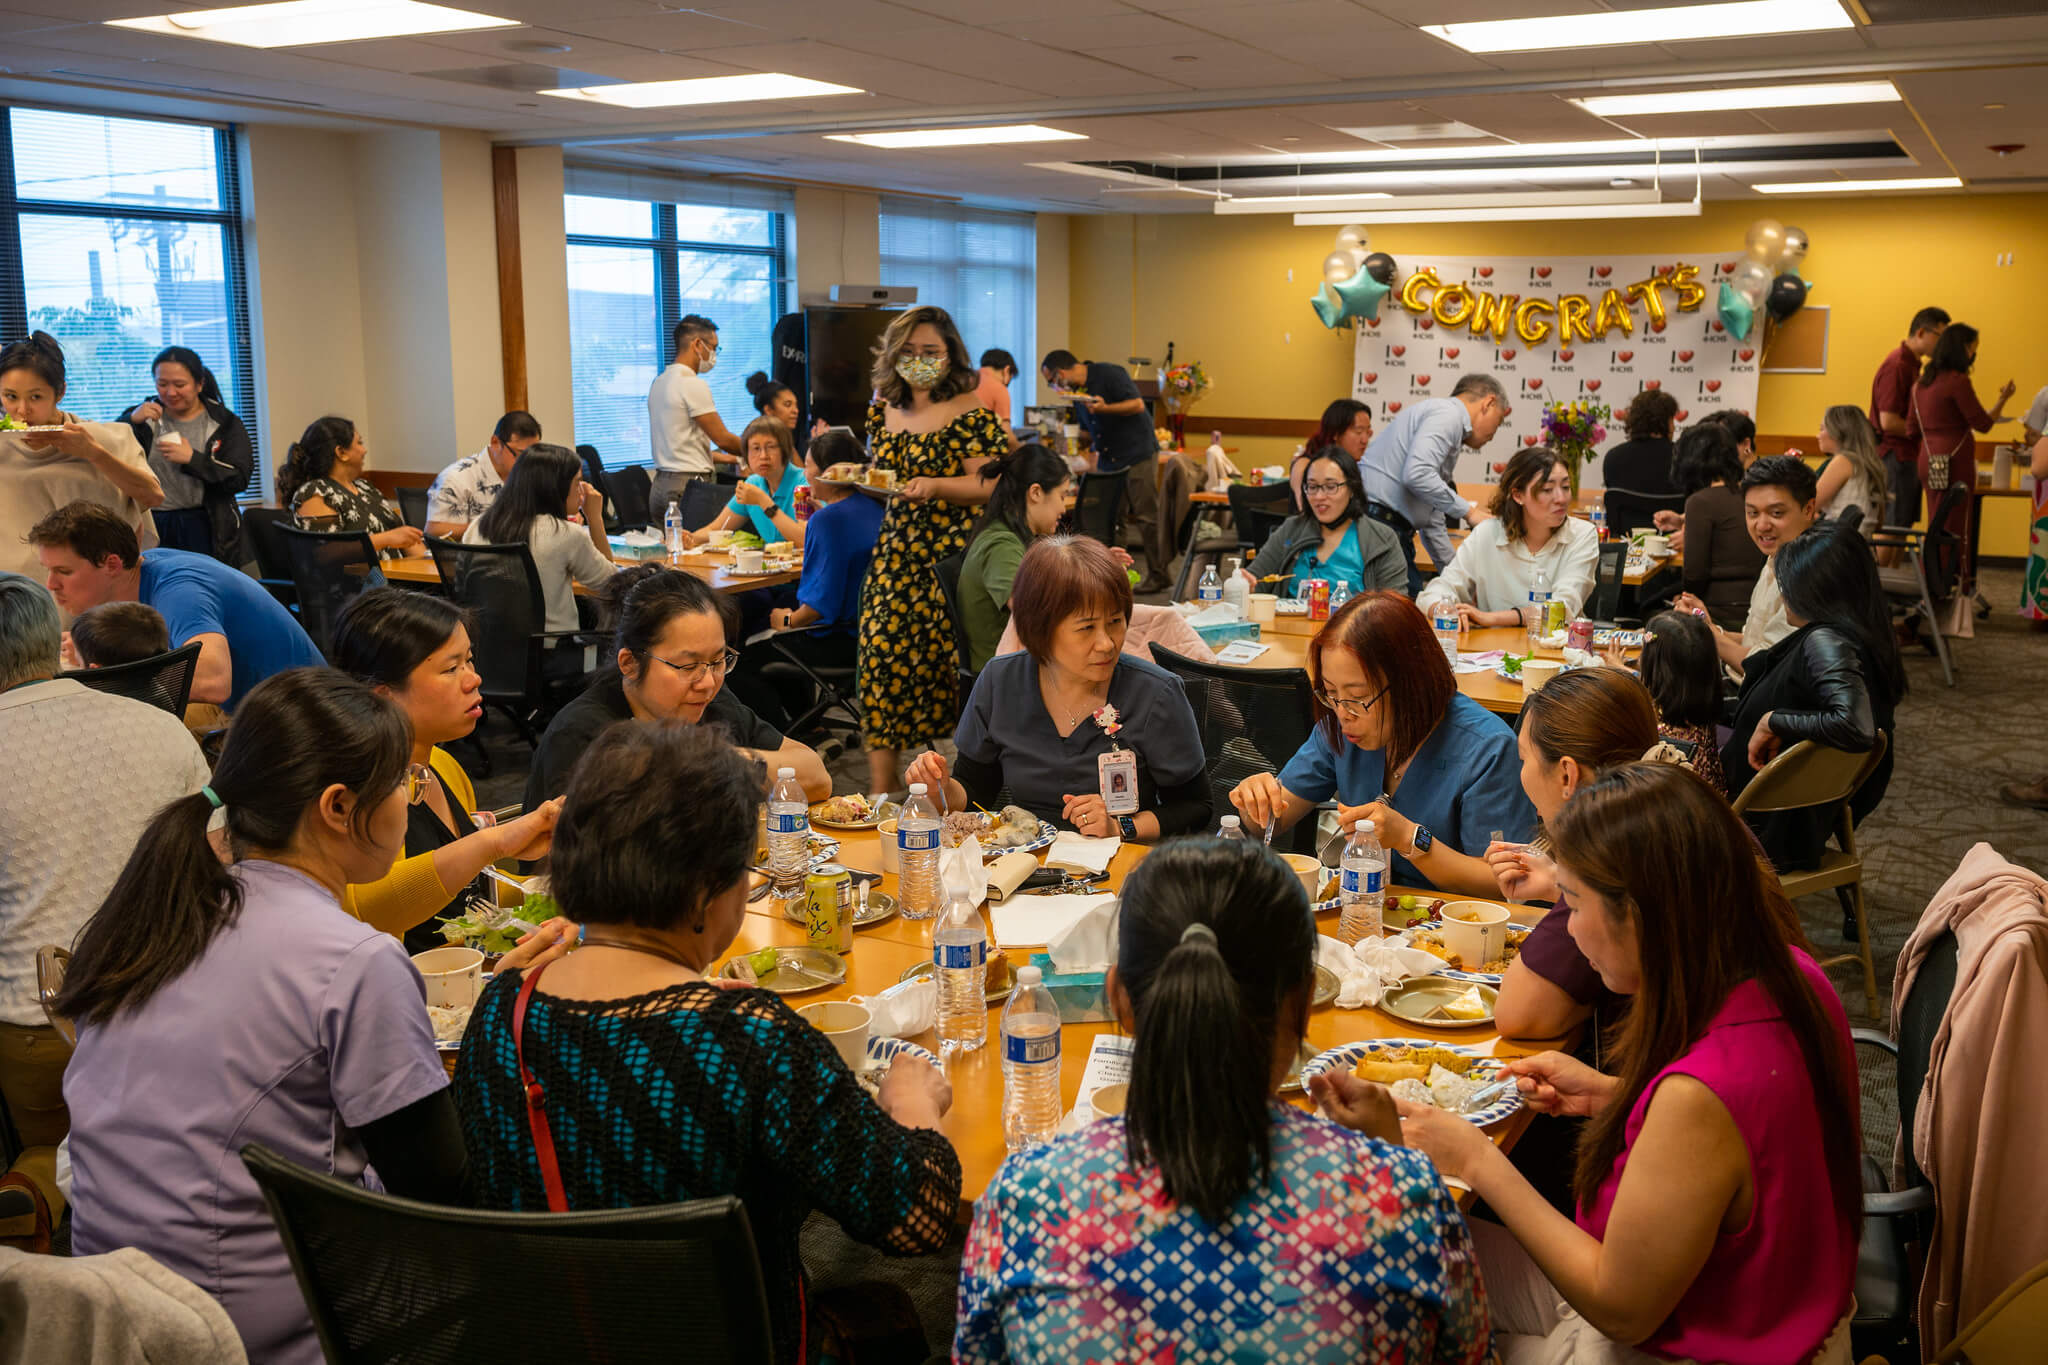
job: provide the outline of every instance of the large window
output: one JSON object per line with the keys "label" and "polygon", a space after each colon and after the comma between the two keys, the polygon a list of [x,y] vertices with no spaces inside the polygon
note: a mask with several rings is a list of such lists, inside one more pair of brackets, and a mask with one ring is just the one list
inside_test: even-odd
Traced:
{"label": "large window", "polygon": [[974,360],[990,347],[1008,350],[1017,359],[1020,373],[1011,386],[1011,421],[1017,418],[1036,370],[1035,219],[1029,215],[979,210],[934,201],[883,197],[879,226],[882,283],[917,286],[920,303],[933,303],[949,311]]}
{"label": "large window", "polygon": [[754,370],[772,370],[771,329],[784,311],[789,281],[787,192],[662,179],[613,169],[571,166],[567,172],[565,218],[576,441],[596,446],[608,464],[650,462],[647,394],[654,377],[672,361],[671,329],[682,315],[694,313],[709,317],[721,329],[719,364],[707,378],[722,419],[736,433],[755,415],[744,381]]}
{"label": "large window", "polygon": [[38,328],[56,337],[65,350],[68,386],[62,407],[88,419],[109,419],[154,391],[150,360],[166,345],[183,345],[197,352],[219,380],[223,397],[255,434],[262,429],[257,421],[233,139],[223,127],[17,107],[0,110],[5,126],[0,146],[0,333],[10,340]]}

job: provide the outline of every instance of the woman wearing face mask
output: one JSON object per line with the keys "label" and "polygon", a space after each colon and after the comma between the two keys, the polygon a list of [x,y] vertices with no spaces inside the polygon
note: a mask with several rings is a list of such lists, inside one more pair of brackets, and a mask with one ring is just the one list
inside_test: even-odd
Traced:
{"label": "woman wearing face mask", "polygon": [[1390,529],[1366,515],[1366,500],[1356,460],[1339,445],[1325,447],[1309,464],[1301,488],[1309,510],[1286,520],[1271,535],[1243,573],[1257,592],[1276,587],[1284,595],[1293,594],[1308,578],[1346,584],[1352,593],[1380,589],[1399,590],[1405,587],[1407,571],[1398,540]]}
{"label": "woman wearing face mask", "polygon": [[900,495],[889,502],[863,595],[859,632],[861,705],[872,792],[897,789],[900,752],[948,734],[957,714],[957,700],[947,683],[958,662],[946,606],[930,566],[965,549],[975,509],[989,497],[982,466],[1010,451],[1009,428],[977,396],[978,373],[950,316],[937,306],[918,306],[895,315],[877,346],[873,376],[876,398],[868,413],[867,430],[875,467],[894,472]]}
{"label": "woman wearing face mask", "polygon": [[1490,503],[1494,516],[1473,529],[1443,572],[1417,595],[1417,604],[1426,614],[1443,605],[1452,605],[1462,624],[1474,627],[1523,626],[1530,593],[1539,569],[1547,573],[1552,601],[1563,603],[1567,620],[1579,615],[1594,587],[1600,538],[1589,522],[1568,516],[1571,498],[1568,469],[1546,446],[1520,449],[1508,462]]}
{"label": "woman wearing face mask", "polygon": [[1034,442],[985,467],[985,471],[997,477],[980,529],[975,533],[962,566],[959,585],[960,611],[972,653],[965,666],[977,674],[995,653],[1010,615],[1010,601],[1015,575],[1029,545],[1057,530],[1071,476],[1063,459]]}
{"label": "woman wearing face mask", "polygon": [[225,405],[216,379],[194,351],[179,345],[162,350],[152,363],[157,395],[126,410],[119,419],[130,424],[165,492],[165,504],[152,512],[162,546],[209,554],[230,566],[241,564],[241,522],[235,498],[248,487],[254,468],[253,446],[244,423]]}
{"label": "woman wearing face mask", "polygon": [[1317,431],[1311,435],[1289,463],[1289,480],[1294,496],[1294,508],[1298,514],[1308,511],[1304,486],[1310,464],[1325,452],[1335,450],[1343,452],[1355,463],[1361,458],[1373,435],[1373,418],[1370,406],[1352,399],[1339,399],[1331,402],[1324,411]]}

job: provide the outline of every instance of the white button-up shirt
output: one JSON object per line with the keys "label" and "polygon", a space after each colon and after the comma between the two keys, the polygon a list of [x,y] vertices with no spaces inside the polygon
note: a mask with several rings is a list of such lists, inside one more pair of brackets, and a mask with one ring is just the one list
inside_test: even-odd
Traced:
{"label": "white button-up shirt", "polygon": [[1568,517],[1539,552],[1532,554],[1525,541],[1508,539],[1503,521],[1496,516],[1473,529],[1440,575],[1422,588],[1415,601],[1426,614],[1439,603],[1463,602],[1487,612],[1524,608],[1539,565],[1548,571],[1552,599],[1565,603],[1567,619],[1578,617],[1591,595],[1597,577],[1599,534],[1588,521]]}
{"label": "white button-up shirt", "polygon": [[1775,556],[1768,558],[1751,596],[1748,614],[1743,626],[1742,640],[1746,656],[1766,649],[1792,634],[1795,628],[1789,620],[1786,607],[1775,574]]}

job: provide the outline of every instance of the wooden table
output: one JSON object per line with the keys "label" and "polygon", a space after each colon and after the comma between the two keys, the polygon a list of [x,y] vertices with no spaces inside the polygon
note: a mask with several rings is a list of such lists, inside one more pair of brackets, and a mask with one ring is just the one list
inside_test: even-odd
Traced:
{"label": "wooden table", "polygon": [[[730,555],[722,551],[695,551],[686,553],[679,567],[708,583],[718,592],[734,594],[796,582],[801,572],[794,571],[735,577],[729,571]],[[438,567],[431,557],[382,560],[378,566],[387,579],[395,583],[437,586],[442,582]],[[593,595],[583,584],[576,584],[574,590],[578,596]],[[630,567],[633,561],[619,561],[619,568]]]}
{"label": "wooden table", "polygon": [[[974,1053],[955,1059],[948,1073],[955,1097],[941,1127],[959,1154],[963,1169],[963,1202],[971,1204],[987,1186],[1006,1155],[1001,1122],[1002,1082],[999,1049],[1000,1007],[990,1007],[987,1043]],[[930,958],[932,920],[910,921],[898,916],[857,932],[844,986],[786,998],[792,1006],[877,993],[896,983],[906,970]],[[1418,1038],[1487,1049],[1499,1056],[1524,1056],[1562,1045],[1567,1040],[1507,1041],[1487,1029],[1435,1030],[1402,1021],[1373,1009],[1341,1010],[1329,1004],[1311,1012],[1307,1038],[1317,1050],[1372,1037]],[[803,930],[765,898],[752,904],[726,959],[770,945],[803,943]],[[1063,1026],[1061,1068],[1063,1109],[1072,1109],[1095,1036],[1121,1032],[1113,1022]],[[841,842],[839,861],[851,869],[880,871],[880,842],[872,832],[832,832]],[[1147,852],[1146,846],[1125,844],[1111,864],[1108,886],[1114,890]],[[1526,1108],[1488,1130],[1504,1147],[1517,1139],[1533,1115]],[[1336,912],[1317,917],[1320,931],[1334,936]],[[1514,906],[1516,921],[1529,924],[1533,908]],[[1028,950],[1010,950],[1011,963],[1021,966],[1028,960]],[[896,877],[885,874],[877,889],[895,893]],[[937,1052],[935,1041],[927,1035],[913,1039]],[[1311,1108],[1305,1097],[1292,1096],[1298,1107]]]}
{"label": "wooden table", "polygon": [[[1306,617],[1288,616],[1261,625],[1260,642],[1272,646],[1252,662],[1237,666],[1247,669],[1305,668],[1309,644],[1323,623],[1309,621]],[[1459,691],[1493,712],[1511,717],[1520,714],[1524,692],[1522,685],[1502,679],[1495,671],[1458,673],[1455,678]],[[1513,626],[1470,630],[1461,644],[1461,653],[1473,653],[1500,650],[1515,653],[1526,652],[1527,632]]]}

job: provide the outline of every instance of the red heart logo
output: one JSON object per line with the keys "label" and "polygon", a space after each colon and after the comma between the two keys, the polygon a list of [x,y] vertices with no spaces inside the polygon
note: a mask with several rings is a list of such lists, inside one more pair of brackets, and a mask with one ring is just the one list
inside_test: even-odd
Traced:
{"label": "red heart logo", "polygon": [[1365,319],[1368,326],[1375,328],[1379,326],[1380,320],[1376,317]]}
{"label": "red heart logo", "polygon": [[1633,351],[1624,350],[1617,353],[1617,357],[1620,362],[1626,363],[1632,360],[1633,356]]}
{"label": "red heart logo", "polygon": [[1516,349],[1512,348],[1507,348],[1499,351],[1498,355],[1501,361],[1512,361],[1518,353]]}
{"label": "red heart logo", "polygon": [[1363,381],[1368,385],[1376,383],[1378,376],[1376,372],[1367,372],[1362,375]]}
{"label": "red heart logo", "polygon": [[1691,350],[1681,350],[1677,352],[1677,359],[1681,362],[1690,362],[1693,358],[1695,353]]}
{"label": "red heart logo", "polygon": [[1737,262],[1729,261],[1721,264],[1719,268],[1720,272],[1724,274],[1732,273],[1736,266]]}
{"label": "red heart logo", "polygon": [[[1539,436],[1532,434],[1523,437],[1523,444],[1528,447],[1532,447],[1539,443]],[[1500,472],[1501,466],[1495,465],[1496,472]]]}
{"label": "red heart logo", "polygon": [[1460,348],[1456,347],[1448,347],[1444,351],[1445,358],[1454,359],[1460,355]]}
{"label": "red heart logo", "polygon": [[1540,266],[1536,268],[1536,275],[1540,278],[1548,278],[1552,272],[1552,268],[1548,266]]}
{"label": "red heart logo", "polygon": [[1390,354],[1395,357],[1402,357],[1405,353],[1405,346],[1401,345],[1394,345],[1390,347]]}
{"label": "red heart logo", "polygon": [[1568,349],[1564,349],[1557,352],[1557,357],[1560,362],[1569,362],[1573,360],[1575,355],[1575,351]]}
{"label": "red heart logo", "polygon": [[1589,379],[1585,381],[1585,386],[1588,391],[1597,392],[1601,386],[1601,380],[1597,379]]}
{"label": "red heart logo", "polygon": [[1655,379],[1645,380],[1644,389],[1653,391],[1661,388],[1661,381]]}
{"label": "red heart logo", "polygon": [[1601,266],[1596,268],[1595,273],[1599,278],[1608,278],[1612,272],[1611,266]]}
{"label": "red heart logo", "polygon": [[1498,474],[1504,472],[1505,464],[1500,462],[1496,462],[1491,466],[1493,473]]}
{"label": "red heart logo", "polygon": [[1745,348],[1738,351],[1738,356],[1740,360],[1746,362],[1751,360],[1755,353],[1753,349]]}
{"label": "red heart logo", "polygon": [[1527,388],[1533,391],[1541,388],[1543,381],[1541,378],[1529,378],[1525,380]]}
{"label": "red heart logo", "polygon": [[1709,380],[1705,382],[1705,387],[1708,392],[1718,392],[1721,387],[1721,381],[1717,380]]}
{"label": "red heart logo", "polygon": [[1425,316],[1419,319],[1418,324],[1421,329],[1426,330],[1433,328],[1434,324],[1434,318]]}
{"label": "red heart logo", "polygon": [[1480,266],[1477,272],[1481,278],[1490,278],[1494,272],[1493,266]]}
{"label": "red heart logo", "polygon": [[1651,328],[1654,332],[1661,333],[1665,331],[1666,327],[1666,323],[1664,319],[1657,319],[1652,321]]}
{"label": "red heart logo", "polygon": [[1676,415],[1676,419],[1681,422],[1685,421],[1689,416],[1689,410],[1685,409],[1680,409]]}
{"label": "red heart logo", "polygon": [[1662,276],[1671,274],[1677,267],[1670,265],[1658,265],[1652,273],[1656,276]]}
{"label": "red heart logo", "polygon": [[1725,330],[1724,325],[1718,321],[1714,321],[1709,323],[1710,329],[1716,332],[1721,332]]}
{"label": "red heart logo", "polygon": [[1433,375],[1424,374],[1416,377],[1416,382],[1419,386],[1426,387],[1431,383]]}
{"label": "red heart logo", "polygon": [[1401,402],[1397,401],[1390,401],[1387,405],[1388,413],[1398,413],[1403,406]]}

